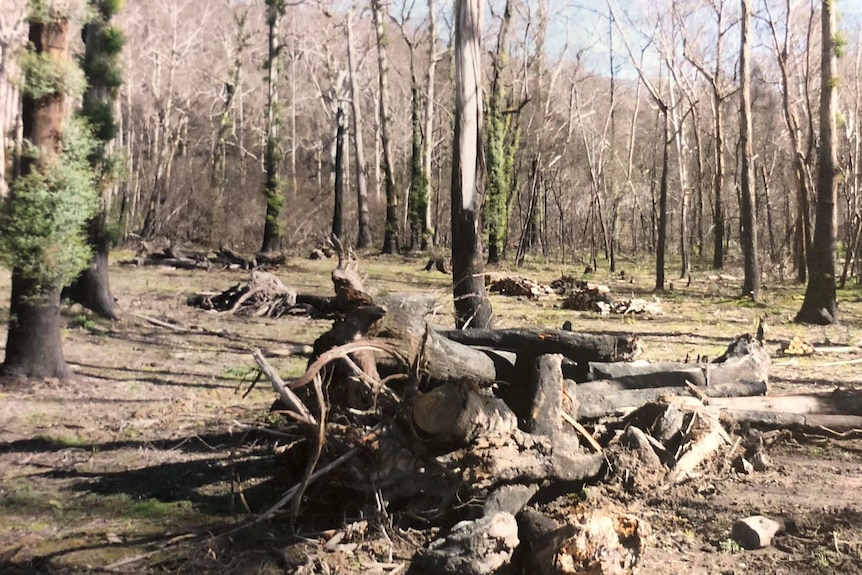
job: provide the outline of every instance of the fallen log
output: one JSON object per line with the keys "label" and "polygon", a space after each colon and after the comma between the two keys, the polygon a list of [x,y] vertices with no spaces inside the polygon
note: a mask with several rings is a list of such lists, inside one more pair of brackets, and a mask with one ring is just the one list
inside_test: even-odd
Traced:
{"label": "fallen log", "polygon": [[837,438],[849,438],[862,437],[862,416],[854,415],[810,414],[800,414],[779,412],[748,410],[722,409],[720,414],[721,422],[773,429],[785,429]]}
{"label": "fallen log", "polygon": [[862,391],[837,389],[830,392],[819,392],[800,394],[792,394],[746,398],[725,397],[711,400],[709,404],[722,409],[777,412],[791,414],[849,415],[862,416]]}
{"label": "fallen log", "polygon": [[462,344],[473,346],[480,346],[533,355],[560,354],[567,358],[579,362],[600,361],[624,361],[633,359],[642,351],[637,336],[598,335],[574,333],[562,330],[539,328],[512,328],[510,329],[488,329],[446,330],[438,332],[445,337]]}
{"label": "fallen log", "polygon": [[532,404],[527,422],[527,430],[532,433],[554,437],[562,431],[564,384],[561,365],[562,361],[562,356],[558,354],[544,355],[535,360],[535,364],[530,382],[532,400]]}
{"label": "fallen log", "polygon": [[[643,405],[657,400],[664,396],[686,393],[685,388],[678,386],[655,387],[630,389],[625,382],[613,380],[599,380],[577,384],[570,382],[575,387],[578,400],[578,419],[591,419],[611,415],[624,414]],[[743,397],[764,395],[768,389],[765,382],[743,383],[745,382],[717,384],[699,388],[709,397]]]}

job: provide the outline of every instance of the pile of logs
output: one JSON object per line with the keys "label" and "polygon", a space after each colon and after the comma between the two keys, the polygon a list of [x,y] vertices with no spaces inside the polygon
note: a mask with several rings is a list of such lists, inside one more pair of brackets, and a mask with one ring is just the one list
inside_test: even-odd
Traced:
{"label": "pile of logs", "polygon": [[577,282],[572,288],[568,290],[562,304],[563,309],[579,311],[602,311],[602,306],[608,306],[612,304],[613,300],[610,295],[610,290],[608,286],[596,284],[589,282]]}
{"label": "pile of logs", "polygon": [[226,247],[221,247],[213,252],[182,248],[163,238],[151,241],[141,241],[137,253],[133,259],[117,262],[121,265],[148,266],[158,266],[171,267],[177,269],[194,269],[209,270],[215,268],[253,270],[251,269],[269,269],[286,264],[286,258],[284,254],[276,253],[259,253],[252,257],[245,257]]}
{"label": "pile of logs", "polygon": [[525,297],[533,299],[552,295],[560,293],[549,285],[540,283],[528,278],[520,277],[512,277],[492,278],[486,275],[486,287],[489,292],[506,296]]}
{"label": "pile of logs", "polygon": [[297,293],[283,284],[279,278],[273,274],[261,271],[252,271],[249,281],[244,285],[238,283],[222,292],[203,292],[192,295],[187,298],[188,305],[211,311],[217,311],[229,314],[235,313],[257,317],[280,317],[293,312],[297,302]]}
{"label": "pile of logs", "polygon": [[[738,339],[714,362],[654,364],[635,360],[641,351],[640,338],[627,334],[588,334],[541,328],[451,330],[435,327],[438,299],[423,295],[369,297],[355,273],[345,270],[332,274],[337,296],[353,305],[342,309],[331,329],[317,339],[307,373],[293,381],[282,382],[259,353],[254,357],[279,394],[278,408],[287,415],[282,424],[308,437],[283,455],[294,466],[296,484],[263,516],[270,517],[291,502],[294,518],[300,511],[303,492],[326,475],[326,492],[342,491],[351,502],[369,493],[401,510],[400,518],[412,526],[442,528],[441,534],[413,559],[419,573],[489,573],[511,562],[518,547],[522,572],[629,572],[641,555],[648,527],[642,520],[604,502],[594,502],[560,513],[543,503],[607,477],[609,451],[584,427],[594,420],[612,418],[626,434],[620,448],[642,452],[665,481],[683,481],[727,439],[713,403],[727,398],[765,394],[770,360],[759,341],[747,335]],[[671,408],[667,397],[686,397],[698,405]]]}

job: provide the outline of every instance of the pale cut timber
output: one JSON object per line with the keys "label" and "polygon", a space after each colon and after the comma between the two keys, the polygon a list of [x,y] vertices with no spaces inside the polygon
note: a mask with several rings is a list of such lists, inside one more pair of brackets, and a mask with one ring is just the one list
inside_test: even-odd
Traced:
{"label": "pale cut timber", "polygon": [[670,480],[674,483],[679,483],[690,478],[695,469],[703,462],[711,457],[721,447],[727,443],[728,436],[715,415],[707,413],[704,409],[695,413],[698,420],[695,424],[695,431],[689,433],[689,438],[693,440],[688,450],[682,455],[668,474]]}
{"label": "pale cut timber", "polygon": [[[600,380],[574,384],[578,401],[578,419],[593,419],[604,416],[626,413],[647,403],[653,402],[665,396],[673,396],[688,392],[684,386],[643,388],[639,389],[628,389],[626,383],[613,380]],[[710,398],[723,396],[746,397],[764,395],[768,389],[764,382],[715,385],[699,388]],[[710,399],[712,405],[715,399]]]}
{"label": "pale cut timber", "polygon": [[743,398],[730,397],[718,398],[710,400],[710,404],[715,407],[740,411],[765,411],[792,414],[847,415],[862,416],[862,390],[837,390],[830,392],[823,392]]}

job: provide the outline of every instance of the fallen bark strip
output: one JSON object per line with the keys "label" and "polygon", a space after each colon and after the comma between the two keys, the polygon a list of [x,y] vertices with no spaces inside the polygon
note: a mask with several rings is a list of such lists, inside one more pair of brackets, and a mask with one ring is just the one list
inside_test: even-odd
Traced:
{"label": "fallen bark strip", "polygon": [[[601,380],[575,384],[578,403],[577,419],[592,419],[604,416],[625,413],[667,395],[678,395],[686,392],[684,386],[674,386],[628,389],[625,383],[613,380]],[[754,383],[732,383],[720,385],[712,385],[700,388],[708,397],[745,397],[763,395],[767,392],[766,382],[756,382]]]}
{"label": "fallen bark strip", "polygon": [[449,339],[465,345],[488,347],[521,353],[528,353],[536,355],[557,354],[579,362],[598,361],[623,361],[633,359],[640,351],[639,339],[635,336],[596,335],[575,333],[561,330],[538,328],[514,328],[510,329],[488,329],[446,330],[437,332]]}

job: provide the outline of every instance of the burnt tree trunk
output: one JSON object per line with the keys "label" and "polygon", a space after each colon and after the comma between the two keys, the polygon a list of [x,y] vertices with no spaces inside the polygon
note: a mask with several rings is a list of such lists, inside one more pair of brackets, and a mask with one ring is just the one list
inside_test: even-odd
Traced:
{"label": "burnt tree trunk", "polygon": [[821,73],[820,128],[816,216],[813,242],[808,257],[808,281],[803,305],[795,318],[796,322],[825,325],[837,323],[837,302],[834,264],[835,260],[836,242],[837,153],[836,130],[837,97],[836,64],[833,41],[836,19],[834,3],[824,0],[822,4],[822,40]]}
{"label": "burnt tree trunk", "polygon": [[5,362],[2,366],[2,373],[13,377],[44,378],[50,377],[64,379],[71,374],[65,361],[62,349],[60,303],[60,288],[40,289],[36,281],[22,278],[17,270],[13,270],[9,328],[7,342]]}
{"label": "burnt tree trunk", "polygon": [[741,163],[740,186],[740,241],[744,258],[744,269],[743,296],[755,301],[760,300],[760,288],[761,284],[755,195],[755,184],[752,165],[754,157],[752,137],[751,80],[750,54],[751,50],[751,33],[749,29],[751,21],[751,13],[749,0],[741,0],[742,19],[741,23],[741,47],[739,63],[741,80],[740,111],[740,133]]}
{"label": "burnt tree trunk", "polygon": [[336,115],[337,130],[336,137],[335,173],[334,192],[334,204],[331,234],[340,239],[343,239],[344,215],[344,201],[346,185],[346,171],[345,167],[346,137],[347,128],[346,121],[346,116],[342,100],[339,100]]}

